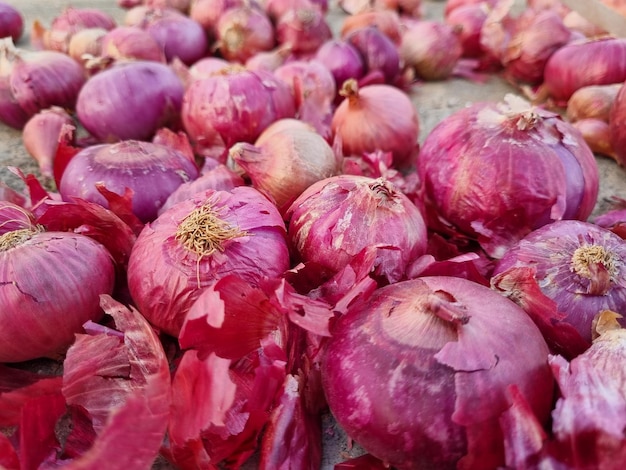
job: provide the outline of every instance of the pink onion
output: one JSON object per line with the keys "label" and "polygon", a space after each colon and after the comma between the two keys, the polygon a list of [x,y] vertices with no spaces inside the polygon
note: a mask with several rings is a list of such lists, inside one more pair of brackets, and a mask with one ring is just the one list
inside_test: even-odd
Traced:
{"label": "pink onion", "polygon": [[396,282],[405,277],[407,266],[426,251],[426,229],[421,212],[410,200],[387,180],[349,175],[340,175],[321,180],[308,187],[292,204],[286,212],[289,239],[295,251],[297,259],[319,266],[322,279],[341,270],[363,249],[370,246],[380,246],[375,262],[374,275],[383,282]]}
{"label": "pink onion", "polygon": [[573,93],[567,102],[566,113],[567,119],[572,122],[582,119],[591,118],[603,120],[608,123],[611,109],[619,91],[622,86],[622,82],[617,84],[599,85],[591,85],[580,88]]}
{"label": "pink onion", "polygon": [[43,110],[33,116],[24,126],[22,134],[22,138],[23,144],[26,150],[38,163],[40,171],[42,175],[49,178],[53,176],[53,166],[54,160],[62,133],[65,126],[74,126],[74,119],[62,108],[54,106]]}
{"label": "pink onion", "polygon": [[626,141],[626,88],[622,83],[612,104],[609,114],[609,135],[610,145],[614,152],[614,157],[620,166],[626,166],[626,148],[624,148]]}
{"label": "pink onion", "polygon": [[413,164],[417,153],[417,142],[419,131],[419,121],[416,109],[408,96],[397,88],[390,85],[370,85],[359,88],[355,80],[351,79],[345,82],[339,93],[347,98],[335,109],[332,121],[332,134],[341,143],[344,155],[358,155],[379,150],[392,152],[394,165],[398,168],[408,168]]}
{"label": "pink onion", "polygon": [[315,182],[338,174],[341,168],[340,159],[323,137],[314,131],[298,129],[273,131],[269,137],[260,136],[256,145],[245,143],[236,144],[229,149],[229,157],[244,171],[244,176],[250,179],[251,185],[272,199],[283,214],[289,206],[301,193]]}
{"label": "pink onion", "polygon": [[21,13],[15,7],[4,2],[0,2],[0,38],[11,37],[14,43],[17,43],[22,36],[24,29],[24,19]]}
{"label": "pink onion", "polygon": [[109,32],[103,28],[86,28],[72,35],[68,45],[67,54],[79,63],[87,62],[88,59],[99,56],[101,52],[102,39]]}
{"label": "pink onion", "polygon": [[75,8],[69,5],[61,13],[54,17],[49,29],[47,29],[37,21],[34,23],[31,41],[37,46],[41,48],[67,53],[70,41],[73,35],[84,29],[91,28],[101,28],[107,30],[111,30],[117,25],[115,20],[110,14],[95,8]]}
{"label": "pink onion", "polygon": [[278,44],[289,47],[295,53],[313,53],[326,41],[332,37],[332,32],[324,14],[318,7],[305,6],[300,8],[295,7],[282,14],[277,20],[275,25],[276,37]]}
{"label": "pink onion", "polygon": [[477,5],[484,4],[488,8],[494,7],[500,0],[446,0],[444,8],[444,18],[451,14],[456,8],[463,7],[470,5]]}
{"label": "pink onion", "polygon": [[347,79],[353,78],[359,80],[364,74],[365,65],[362,57],[357,49],[350,43],[344,40],[338,39],[331,39],[322,44],[316,53],[315,59],[323,64],[332,74],[335,80],[336,88],[340,88]]}
{"label": "pink onion", "polygon": [[[626,82],[626,38],[602,37],[574,42],[563,46],[552,54],[545,65],[543,87],[546,93],[558,103],[567,101],[575,91],[585,86],[618,83]],[[587,70],[584,74],[579,73],[581,69]]]}
{"label": "pink onion", "polygon": [[172,8],[180,11],[183,13],[187,13],[193,0],[117,0],[117,4],[122,8],[128,9],[136,7],[142,5],[146,5],[151,7],[162,8]]}
{"label": "pink onion", "polygon": [[39,111],[53,106],[57,106],[70,109],[74,108],[79,92],[85,81],[83,69],[78,63],[65,54],[53,51],[29,51],[16,49],[9,38],[5,38],[0,44],[0,120],[6,124],[17,129],[21,129],[29,119]]}
{"label": "pink onion", "polygon": [[328,0],[264,0],[261,4],[270,17],[274,22],[281,16],[294,8],[319,8],[323,13],[327,13],[329,7]]}
{"label": "pink onion", "polygon": [[402,33],[403,29],[400,16],[396,11],[389,9],[373,9],[371,10],[365,10],[358,13],[346,16],[342,23],[340,31],[340,37],[344,38],[355,30],[370,26],[374,26],[391,39],[398,46],[401,42]]}
{"label": "pink onion", "polygon": [[162,47],[150,33],[136,26],[119,26],[109,31],[102,39],[101,52],[103,56],[112,58],[116,60],[123,59],[131,59],[146,60],[160,62],[166,62],[165,54]]}
{"label": "pink onion", "polygon": [[453,9],[444,19],[447,24],[451,25],[458,35],[462,48],[462,57],[473,58],[479,57],[483,55],[484,51],[480,41],[482,28],[488,16],[489,8],[485,1],[480,3],[469,3]]}
{"label": "pink onion", "polygon": [[417,163],[426,203],[429,226],[440,233],[451,233],[454,239],[468,238],[477,241],[490,257],[499,258],[529,232],[554,220],[567,219],[585,220],[594,208],[599,190],[599,174],[595,157],[578,131],[554,113],[531,105],[519,96],[507,95],[500,103],[480,102],[459,110],[441,121],[424,140]]}
{"label": "pink onion", "polygon": [[192,0],[190,7],[189,14],[190,18],[198,22],[207,33],[210,38],[215,37],[215,27],[221,15],[230,8],[244,6],[250,3],[246,0]]}
{"label": "pink onion", "polygon": [[135,61],[124,63],[119,63],[89,78],[79,93],[76,106],[77,116],[82,125],[95,137],[103,142],[115,142],[121,140],[149,140],[160,127],[177,126],[180,118],[180,109],[184,92],[183,84],[171,68],[163,64],[151,61]]}
{"label": "pink onion", "polygon": [[486,287],[464,279],[440,276],[399,282],[379,289],[368,299],[355,305],[334,324],[322,364],[322,381],[330,409],[342,428],[370,454],[399,469],[448,468],[467,468],[496,469],[504,465],[504,446],[498,418],[507,407],[507,388],[517,386],[542,424],[549,420],[554,382],[547,362],[548,348],[540,333],[524,311],[512,302]]}
{"label": "pink onion", "polygon": [[416,75],[425,80],[443,80],[449,78],[452,74],[463,53],[463,49],[459,35],[450,24],[434,20],[422,20],[411,25],[403,34],[399,52],[403,63],[414,70]]}
{"label": "pink onion", "polygon": [[192,80],[206,78],[211,76],[217,73],[218,74],[232,64],[228,61],[222,58],[213,56],[209,56],[201,59],[194,63],[188,70]]}
{"label": "pink onion", "polygon": [[193,81],[185,92],[182,108],[182,119],[184,127],[199,154],[225,158],[226,149],[238,142],[253,142],[268,125],[278,119],[295,116],[295,103],[285,84],[274,77],[271,81],[269,76],[260,71],[252,72],[240,66],[234,65],[208,77]]}
{"label": "pink onion", "polygon": [[609,123],[599,118],[583,118],[577,120],[572,123],[573,127],[579,131],[587,144],[594,154],[607,156],[619,162],[619,160],[611,143],[611,133]]}
{"label": "pink onion", "polygon": [[533,231],[507,252],[503,258],[496,264],[493,275],[492,284],[527,310],[534,306],[535,310],[529,313],[541,330],[554,351],[569,358],[581,353],[591,344],[593,319],[602,310],[608,309],[618,311],[626,309],[626,284],[624,280],[623,265],[626,258],[626,242],[610,231],[594,224],[575,220],[563,220],[548,224]]}
{"label": "pink onion", "polygon": [[112,293],[114,281],[114,267],[110,254],[102,245],[83,235],[67,232],[44,232],[39,226],[8,232],[0,236],[0,281],[4,286],[0,298],[3,326],[0,332],[0,362],[18,362],[41,357],[55,357],[63,353],[72,343],[76,334],[87,320],[99,321],[103,313],[99,305],[99,295]]}
{"label": "pink onion", "polygon": [[177,337],[187,312],[202,290],[227,274],[234,273],[253,285],[265,276],[274,277],[281,275],[289,266],[289,255],[286,240],[285,225],[277,208],[264,196],[253,188],[243,186],[227,191],[207,190],[175,205],[163,213],[152,223],[146,226],[137,239],[130,257],[128,269],[128,283],[131,295],[143,315],[155,326],[166,333]]}
{"label": "pink onion", "polygon": [[229,8],[219,18],[216,24],[217,49],[222,57],[230,61],[244,63],[258,52],[271,50],[276,44],[274,26],[265,12],[255,7],[247,6]]}
{"label": "pink onion", "polygon": [[103,185],[106,189],[122,196],[128,190],[132,190],[132,211],[143,223],[156,218],[159,209],[174,190],[183,183],[193,180],[198,177],[198,170],[195,163],[182,153],[164,146],[147,142],[128,140],[112,144],[101,144],[88,147],[78,152],[70,161],[64,171],[59,186],[59,192],[65,200],[76,197],[97,203],[108,208],[107,200],[99,190],[99,185]]}
{"label": "pink onion", "polygon": [[375,72],[381,73],[386,83],[393,83],[398,76],[400,72],[401,57],[397,47],[390,38],[373,26],[369,26],[354,30],[345,37],[345,40],[354,46],[360,53],[365,66],[365,73],[368,74]]}

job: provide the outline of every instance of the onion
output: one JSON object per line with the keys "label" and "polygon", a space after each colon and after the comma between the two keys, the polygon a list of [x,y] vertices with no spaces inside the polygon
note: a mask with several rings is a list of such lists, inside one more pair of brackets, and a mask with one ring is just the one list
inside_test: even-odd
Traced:
{"label": "onion", "polygon": [[232,65],[230,62],[222,58],[212,56],[206,57],[199,60],[189,67],[189,73],[192,79],[193,80],[198,79],[207,78],[217,73],[218,74],[225,70],[227,67]]}
{"label": "onion", "polygon": [[482,28],[488,16],[489,8],[485,1],[480,3],[475,3],[465,4],[453,9],[449,14],[444,17],[444,21],[452,27],[456,31],[462,47],[462,57],[475,58],[482,56],[485,52],[481,44],[481,34]]}
{"label": "onion", "polygon": [[[569,43],[556,51],[552,54],[545,65],[544,74],[543,88],[550,97],[558,103],[566,103],[573,93],[584,86],[612,84],[626,82],[626,38],[602,37]],[[583,68],[587,73],[579,73]]]}
{"label": "onion", "polygon": [[103,37],[107,34],[107,30],[103,28],[86,28],[74,34],[69,42],[67,54],[79,63],[81,63],[92,57],[96,57],[100,55],[101,51]]}
{"label": "onion", "polygon": [[31,117],[24,126],[22,134],[22,139],[24,147],[29,154],[38,162],[39,168],[42,175],[49,178],[53,177],[53,165],[55,157],[64,126],[74,126],[74,121],[70,115],[62,108],[54,106],[50,108],[43,110]]}
{"label": "onion", "polygon": [[11,37],[13,42],[16,43],[21,38],[24,31],[24,19],[21,13],[15,7],[4,2],[0,2],[0,38]]}
{"label": "onion", "polygon": [[574,32],[578,32],[584,36],[591,38],[598,36],[606,35],[607,33],[603,28],[597,25],[576,11],[569,11],[563,18],[563,24],[569,29]]}
{"label": "onion", "polygon": [[402,25],[400,16],[396,11],[388,9],[375,9],[363,11],[348,16],[343,20],[339,34],[343,39],[355,30],[370,26],[374,26],[391,39],[397,45],[401,44],[402,30]]}
{"label": "onion", "polygon": [[176,126],[180,118],[180,109],[184,92],[183,84],[174,72],[164,64],[151,61],[133,61],[135,62],[120,63],[89,78],[79,93],[76,106],[77,115],[82,125],[95,137],[103,142],[115,142],[121,140],[149,140],[160,127]]}
{"label": "onion", "polygon": [[271,198],[283,214],[291,203],[306,189],[315,182],[338,174],[341,168],[340,161],[324,138],[315,131],[296,129],[274,131],[269,137],[260,136],[256,145],[244,143],[235,144],[229,151],[229,157],[241,168],[254,187]]}
{"label": "onion", "polygon": [[35,230],[37,226],[34,215],[30,211],[19,205],[13,202],[5,200],[0,200],[0,236],[1,236],[9,232],[20,230]]}
{"label": "onion", "polygon": [[331,125],[334,138],[340,139],[344,155],[358,155],[379,150],[392,152],[394,165],[398,168],[409,168],[414,162],[418,147],[419,122],[416,110],[408,96],[403,92],[393,86],[384,84],[359,87],[353,78],[345,82],[339,93],[347,98],[335,109]]}
{"label": "onion", "polygon": [[127,59],[145,60],[166,63],[166,58],[162,47],[150,33],[136,26],[118,26],[110,31],[102,38],[101,53],[103,56],[113,58],[114,60]]}
{"label": "onion", "polygon": [[73,109],[76,103],[77,96],[85,81],[83,70],[80,65],[68,56],[59,52],[51,51],[32,51],[18,50],[8,37],[0,41],[0,120],[6,124],[17,129],[21,129],[31,117],[41,110],[54,106]]}
{"label": "onion", "polygon": [[280,89],[280,83],[275,76],[271,82],[269,77],[260,71],[255,72],[247,70],[241,66],[234,65],[208,77],[193,81],[185,92],[182,108],[182,119],[184,127],[199,154],[204,155],[215,155],[220,159],[225,158],[226,149],[238,142],[253,142],[268,125],[278,119],[295,116],[295,105],[285,83],[281,83],[290,100],[285,101]]}
{"label": "onion", "polygon": [[612,104],[609,114],[609,136],[610,146],[613,150],[613,157],[621,167],[626,165],[626,149],[624,146],[626,142],[626,88],[622,83]]}
{"label": "onion", "polygon": [[504,465],[504,448],[498,418],[507,407],[507,388],[517,386],[541,422],[548,422],[555,382],[547,365],[548,349],[540,333],[521,308],[488,288],[464,279],[440,276],[399,282],[379,289],[368,299],[355,305],[334,324],[322,364],[322,379],[330,410],[348,435],[374,456],[399,469],[444,468],[468,468],[497,469]]}
{"label": "onion", "polygon": [[334,78],[337,89],[347,80],[351,78],[360,79],[364,74],[365,65],[363,59],[358,50],[350,43],[341,39],[330,39],[320,46],[315,55],[315,59],[324,65],[330,71]]}
{"label": "onion", "polygon": [[205,31],[210,40],[213,40],[216,36],[215,28],[220,17],[230,8],[241,7],[251,4],[255,4],[255,2],[251,2],[247,0],[192,0],[190,7],[189,14],[190,18],[199,23]]}
{"label": "onion", "polygon": [[572,123],[573,127],[579,131],[587,144],[594,154],[606,156],[618,161],[616,154],[611,144],[610,135],[610,126],[606,121],[596,118],[583,118]]}
{"label": "onion", "polygon": [[80,151],[70,160],[60,180],[59,191],[65,200],[77,197],[108,207],[107,201],[98,188],[101,184],[108,190],[121,195],[128,190],[132,190],[132,211],[143,222],[154,220],[160,207],[175,189],[183,183],[197,178],[198,170],[194,162],[180,152],[164,146],[147,142],[129,140],[111,144],[101,144],[88,147]]}
{"label": "onion", "polygon": [[509,94],[499,103],[479,102],[457,111],[440,122],[424,140],[417,163],[419,175],[422,182],[429,225],[433,230],[451,234],[454,239],[469,238],[478,242],[490,257],[499,258],[529,232],[554,220],[567,219],[585,220],[591,213],[596,202],[599,188],[599,174],[597,164],[593,154],[578,131],[554,113],[532,106],[522,98]]}
{"label": "onion", "polygon": [[187,312],[202,290],[227,274],[237,274],[252,286],[265,276],[274,277],[281,275],[289,266],[289,255],[286,240],[284,222],[276,207],[264,196],[253,188],[243,186],[227,191],[207,190],[175,205],[163,213],[151,224],[146,226],[137,239],[130,257],[128,269],[128,283],[131,295],[143,315],[155,326],[166,333],[177,337]]}
{"label": "onion", "polygon": [[273,71],[277,68],[285,63],[291,57],[291,50],[287,47],[277,47],[268,51],[261,51],[256,53],[245,61],[245,68],[254,71],[260,70]]}
{"label": "onion", "polygon": [[408,198],[388,181],[382,178],[377,179],[350,175],[340,175],[321,180],[308,187],[292,204],[286,212],[289,239],[296,253],[296,258],[306,263],[312,263],[320,267],[320,279],[336,273],[343,268],[363,249],[370,246],[379,246],[373,273],[381,282],[392,283],[405,277],[407,266],[426,251],[426,229],[421,212]]}
{"label": "onion", "polygon": [[401,58],[397,47],[390,38],[373,26],[358,29],[353,31],[345,37],[345,40],[354,46],[360,53],[365,65],[365,73],[377,72],[382,73],[385,83],[392,83],[398,76],[400,72],[400,68]]}
{"label": "onion", "polygon": [[258,52],[271,50],[275,46],[274,27],[266,13],[262,10],[249,6],[228,8],[219,18],[216,24],[217,49],[222,57],[230,61],[244,63]]}
{"label": "onion", "polygon": [[261,3],[263,8],[275,23],[282,15],[295,8],[319,8],[324,14],[328,12],[328,0],[263,0]]}
{"label": "onion", "polygon": [[542,331],[553,351],[569,358],[581,353],[590,345],[592,338],[592,323],[595,316],[603,309],[622,311],[626,306],[626,285],[623,272],[626,258],[626,242],[611,231],[590,223],[573,220],[562,220],[543,226],[527,235],[496,264],[491,284],[526,309]]}
{"label": "onion", "polygon": [[53,19],[49,29],[47,29],[37,21],[34,23],[31,42],[41,48],[67,53],[70,41],[73,35],[84,29],[91,28],[101,28],[107,30],[111,30],[117,25],[115,20],[112,16],[105,12],[95,8],[77,8],[69,6]]}
{"label": "onion", "polygon": [[299,7],[294,7],[283,14],[276,20],[276,37],[278,44],[289,47],[295,54],[304,53],[313,53],[326,41],[332,37],[332,32],[324,14],[319,8],[310,6]]}
{"label": "onion", "polygon": [[172,8],[180,11],[183,13],[187,13],[193,0],[117,0],[117,4],[122,8],[128,9],[136,7],[142,5],[146,5],[155,8]]}
{"label": "onion", "polygon": [[401,45],[399,50],[401,59],[406,65],[414,70],[417,76],[425,80],[444,80],[451,76],[463,52],[461,41],[458,34],[452,26],[444,22],[432,20],[422,20],[413,24],[403,33]]}
{"label": "onion", "polygon": [[169,8],[146,8],[137,18],[133,17],[129,18],[127,13],[126,26],[138,26],[151,34],[164,51],[167,61],[171,62],[176,57],[188,66],[206,55],[208,51],[208,39],[204,30],[199,23],[175,9]]}
{"label": "onion", "polygon": [[592,118],[602,120],[608,123],[611,108],[623,83],[618,84],[598,85],[591,85],[580,88],[573,93],[567,102],[566,113],[567,119],[572,122],[582,119]]}
{"label": "onion", "polygon": [[56,357],[64,353],[74,340],[74,336],[87,320],[99,321],[103,313],[99,305],[99,294],[111,294],[114,283],[114,267],[109,253],[102,245],[83,235],[66,232],[46,232],[37,227],[7,232],[0,237],[0,277],[3,287],[0,299],[3,324],[0,334],[0,362],[18,362],[41,357]]}

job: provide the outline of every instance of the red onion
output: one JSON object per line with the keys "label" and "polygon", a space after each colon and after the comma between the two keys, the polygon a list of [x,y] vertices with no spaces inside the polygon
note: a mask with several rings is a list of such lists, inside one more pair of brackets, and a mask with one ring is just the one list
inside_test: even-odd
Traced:
{"label": "red onion", "polygon": [[163,64],[151,61],[135,61],[124,63],[119,63],[89,78],[79,93],[76,106],[77,115],[82,125],[95,137],[103,142],[113,142],[121,140],[149,140],[160,127],[175,126],[179,123],[181,105],[184,92],[183,84],[172,69]]}
{"label": "red onion", "polygon": [[485,52],[480,42],[482,28],[488,16],[488,5],[485,1],[480,3],[461,5],[457,8],[455,8],[443,19],[447,24],[451,25],[458,35],[462,48],[462,57],[473,58],[482,56]]}
{"label": "red onion", "polygon": [[320,9],[316,7],[305,6],[300,8],[294,7],[283,14],[276,20],[276,37],[278,44],[285,46],[289,46],[294,53],[313,53],[326,41],[332,37],[332,32],[324,14]]}
{"label": "red onion", "polygon": [[67,54],[79,63],[87,62],[88,59],[99,56],[101,52],[101,46],[103,37],[107,34],[107,30],[103,28],[86,28],[74,34],[69,41],[68,46]]}
{"label": "red onion", "polygon": [[599,174],[595,157],[578,131],[554,113],[531,105],[520,97],[509,95],[500,103],[480,102],[459,110],[441,121],[424,140],[417,163],[419,175],[422,182],[430,228],[452,234],[453,238],[459,240],[467,237],[478,242],[490,257],[499,258],[529,232],[554,220],[567,219],[585,220],[594,208],[599,190]]}
{"label": "red onion", "polygon": [[338,39],[331,39],[322,44],[316,53],[315,59],[323,64],[332,74],[335,80],[336,87],[339,88],[348,79],[353,78],[359,80],[364,74],[365,63],[358,50],[350,43],[344,40]]}
{"label": "red onion", "polygon": [[616,161],[619,161],[615,151],[611,143],[610,125],[604,120],[596,118],[581,118],[572,123],[573,127],[579,131],[587,144],[594,154],[603,155],[612,158]]}
{"label": "red onion", "polygon": [[67,53],[70,41],[73,35],[84,29],[91,28],[101,28],[107,30],[113,29],[117,25],[115,20],[112,16],[105,12],[95,8],[76,8],[69,6],[53,19],[49,29],[44,28],[37,20],[33,27],[31,42],[41,48]]}
{"label": "red onion", "polygon": [[567,103],[566,114],[567,119],[572,122],[582,119],[592,118],[602,120],[608,123],[611,109],[619,91],[622,86],[622,82],[617,84],[599,85],[592,85],[583,87],[577,90],[572,94]]}
{"label": "red onion", "polygon": [[109,31],[102,39],[101,48],[101,53],[103,56],[113,58],[114,60],[129,59],[145,60],[159,62],[166,62],[165,54],[162,47],[150,33],[136,26],[119,26]]}
{"label": "red onion", "polygon": [[609,137],[610,145],[614,152],[614,158],[620,166],[626,166],[626,149],[624,146],[626,142],[626,88],[622,83],[614,100],[609,113]]}
{"label": "red onion", "polygon": [[322,364],[322,379],[330,409],[347,434],[374,456],[399,469],[446,468],[467,468],[496,469],[504,465],[504,446],[498,418],[507,407],[507,388],[517,386],[541,422],[547,422],[551,409],[554,381],[547,363],[548,349],[540,333],[524,311],[512,302],[486,287],[464,279],[439,276],[399,282],[379,289],[368,299],[355,305],[334,324]]}
{"label": "red onion", "polygon": [[271,198],[283,214],[289,206],[303,191],[316,182],[339,173],[341,168],[340,161],[324,138],[315,131],[292,128],[280,131],[273,131],[271,135],[264,138],[262,133],[255,145],[244,143],[235,144],[229,151],[229,157],[241,168],[254,187]]}
{"label": "red onion", "polygon": [[0,236],[0,276],[3,287],[0,301],[2,305],[3,325],[0,334],[0,362],[18,362],[41,357],[55,357],[65,352],[74,340],[74,335],[80,331],[82,324],[88,320],[98,321],[103,313],[99,305],[99,295],[112,293],[114,281],[114,267],[109,253],[102,245],[83,235],[66,232],[44,232],[39,226],[8,232]]}
{"label": "red onion", "polygon": [[180,11],[183,13],[187,13],[193,0],[117,0],[117,4],[122,8],[128,9],[143,5],[155,8],[172,8]]}
{"label": "red onion", "polygon": [[147,8],[136,18],[128,18],[124,23],[128,26],[138,26],[151,34],[164,51],[167,61],[171,62],[174,58],[178,58],[188,66],[208,54],[208,38],[203,28],[199,23],[177,10],[170,8]]}
{"label": "red onion", "polygon": [[445,80],[451,76],[463,52],[461,41],[459,35],[451,25],[440,21],[432,20],[421,20],[412,25],[402,34],[402,42],[399,50],[401,59],[406,65],[414,70],[417,76],[425,80]]}
{"label": "red onion", "polygon": [[348,16],[343,20],[339,34],[343,39],[355,30],[370,26],[374,26],[391,39],[397,45],[401,44],[402,30],[401,18],[396,11],[388,9],[375,9],[371,10],[367,10]]}
{"label": "red onion", "polygon": [[284,14],[290,10],[296,8],[318,8],[324,13],[328,13],[328,0],[265,0],[261,2],[263,8],[274,22]]}
{"label": "red onion", "polygon": [[261,51],[256,53],[245,61],[245,67],[250,70],[255,71],[260,70],[273,71],[277,68],[282,65],[290,58],[291,54],[289,47],[277,47],[269,51]]}
{"label": "red onion", "polygon": [[562,220],[541,227],[527,235],[496,264],[493,275],[492,284],[527,310],[534,308],[529,313],[542,331],[553,350],[569,358],[581,353],[590,345],[592,337],[592,321],[599,312],[606,309],[621,311],[626,307],[626,285],[624,281],[623,265],[626,258],[626,242],[610,231],[590,223],[573,220]]}
{"label": "red onion", "polygon": [[[184,127],[195,146],[198,153],[202,155],[215,155],[221,159],[225,158],[226,149],[238,142],[253,142],[268,125],[278,119],[295,116],[295,105],[292,97],[290,103],[278,98],[281,91],[276,78],[272,81],[260,71],[253,72],[236,65],[222,70],[218,73],[191,83],[185,93],[182,108],[182,119]],[[291,96],[285,84],[282,83],[287,95]]]}
{"label": "red onion", "polygon": [[479,5],[484,4],[488,8],[494,7],[500,0],[446,0],[444,8],[444,18],[451,14],[456,8],[463,7],[470,5]]}
{"label": "red onion", "polygon": [[0,120],[6,124],[17,129],[21,129],[29,119],[39,111],[53,106],[57,106],[70,109],[74,108],[79,92],[85,81],[84,72],[80,65],[68,56],[59,52],[51,51],[30,51],[20,50],[14,47],[10,39],[6,38],[0,42]]}
{"label": "red onion", "polygon": [[53,176],[53,164],[64,126],[74,126],[74,121],[70,115],[62,108],[54,106],[50,108],[43,110],[33,116],[24,126],[22,134],[22,139],[24,147],[29,154],[38,162],[39,168],[42,175],[49,178]]}
{"label": "red onion", "polygon": [[275,44],[274,26],[265,12],[255,7],[247,6],[229,8],[220,16],[216,24],[217,49],[222,57],[230,61],[244,63],[258,52],[271,50]]}
{"label": "red onion", "polygon": [[407,94],[390,85],[370,85],[359,88],[355,80],[351,79],[345,82],[340,92],[346,99],[336,108],[332,121],[332,129],[334,137],[340,139],[344,155],[358,155],[379,150],[392,152],[394,165],[398,168],[409,168],[414,162],[418,147],[419,122],[417,112]]}
{"label": "red onion", "polygon": [[409,264],[426,252],[426,229],[421,212],[410,200],[387,180],[349,175],[341,175],[321,180],[311,185],[295,200],[286,213],[290,241],[299,259],[306,263],[312,263],[320,267],[320,278],[336,273],[343,268],[363,249],[370,246],[380,246],[374,269],[374,275],[382,281],[392,283],[402,279]]}
{"label": "red onion", "polygon": [[377,72],[382,73],[385,83],[393,83],[400,73],[400,65],[401,61],[400,54],[397,47],[390,38],[373,26],[358,29],[353,31],[345,37],[345,40],[354,46],[361,54],[365,67],[366,74],[373,72]]}
{"label": "red onion", "polygon": [[265,276],[274,277],[281,275],[289,266],[289,255],[285,235],[286,229],[281,216],[276,207],[264,196],[253,188],[243,186],[227,191],[207,190],[175,205],[163,213],[140,233],[131,253],[128,269],[128,283],[131,294],[139,309],[153,325],[168,334],[177,336],[187,312],[202,290],[227,274],[236,274],[253,285]]}
{"label": "red onion", "polygon": [[210,56],[201,59],[194,63],[189,69],[189,73],[192,79],[193,80],[198,79],[207,78],[215,74],[218,74],[232,64],[227,60],[217,57]]}
{"label": "red onion", "polygon": [[[602,38],[588,39],[567,44],[553,53],[547,61],[544,71],[544,81],[542,86],[546,93],[558,103],[567,101],[575,91],[585,86],[621,83],[626,80],[626,38],[603,37]],[[586,73],[579,73],[584,69]]]}
{"label": "red onion", "polygon": [[0,2],[0,38],[11,37],[15,44],[22,36],[24,29],[24,19],[21,13],[15,7],[4,2]]}
{"label": "red onion", "polygon": [[65,200],[77,197],[109,207],[107,201],[98,188],[102,184],[107,190],[123,195],[126,190],[132,190],[132,211],[143,222],[154,220],[160,207],[175,189],[183,183],[193,180],[198,177],[198,170],[195,163],[182,153],[164,146],[146,142],[128,140],[112,144],[103,144],[87,147],[76,154],[70,161],[64,171],[59,186],[59,192]]}

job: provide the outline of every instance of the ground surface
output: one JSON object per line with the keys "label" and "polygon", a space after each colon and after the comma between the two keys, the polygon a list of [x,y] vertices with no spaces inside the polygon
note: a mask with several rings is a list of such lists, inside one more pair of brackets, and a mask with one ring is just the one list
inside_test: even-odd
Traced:
{"label": "ground surface", "polygon": [[[469,103],[486,100],[498,101],[507,93],[516,91],[499,77],[493,76],[483,83],[479,83],[461,79],[453,79],[442,82],[420,84],[414,88],[411,95],[420,118],[420,141],[445,117]],[[19,47],[29,48],[29,32],[33,21],[38,19],[47,27],[55,15],[68,5],[76,7],[96,7],[108,12],[120,22],[125,12],[117,7],[114,0],[3,0],[17,7],[23,14],[26,20],[26,34],[18,44]],[[37,174],[37,167],[34,161],[26,152],[23,146],[20,132],[0,124],[0,180],[15,188],[21,188],[21,182],[6,169],[7,165],[21,168],[24,172]],[[606,198],[614,195],[626,198],[626,171],[616,165],[614,161],[603,157],[597,157],[601,175],[601,190],[596,212],[603,210],[607,206]],[[332,468],[334,464],[350,456],[358,455],[362,451],[357,447],[350,449],[348,441],[343,433],[328,416],[324,423],[324,470]],[[444,4],[443,0],[424,0],[424,12],[429,17],[440,19]],[[343,18],[337,9],[333,9],[328,18],[336,32]],[[168,468],[167,464],[157,463],[154,468]],[[254,468],[253,461],[248,468]]]}

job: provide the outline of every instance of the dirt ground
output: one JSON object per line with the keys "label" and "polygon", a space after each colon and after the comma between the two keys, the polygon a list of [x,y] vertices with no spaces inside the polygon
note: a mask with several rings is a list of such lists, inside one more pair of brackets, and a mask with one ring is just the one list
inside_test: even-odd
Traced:
{"label": "dirt ground", "polygon": [[[420,142],[445,117],[464,106],[477,101],[500,101],[506,93],[517,92],[498,76],[493,76],[483,83],[456,78],[445,81],[420,84],[413,89],[411,96],[420,117]],[[121,22],[126,12],[116,6],[116,0],[2,0],[19,8],[25,18],[26,28],[25,35],[17,45],[24,48],[29,48],[29,34],[33,21],[38,19],[47,27],[54,16],[60,12],[63,7],[70,5],[76,7],[94,7],[106,11]],[[20,132],[0,124],[0,180],[17,190],[23,188],[21,181],[7,170],[7,166],[15,166],[27,173],[38,174],[36,162],[28,155],[23,146]],[[615,195],[626,199],[626,171],[609,158],[598,156],[601,179],[601,189],[595,213],[599,212],[607,208],[607,198]],[[326,417],[324,424],[324,454],[323,469],[332,469],[333,465],[350,456],[355,456],[362,452],[358,447],[351,448],[345,434],[338,428],[330,417]],[[428,18],[441,18],[445,0],[424,0],[424,13]],[[338,31],[343,17],[337,8],[333,8],[328,16],[333,30]],[[169,468],[167,464],[157,463],[154,468]],[[254,462],[245,468],[254,468]]]}

